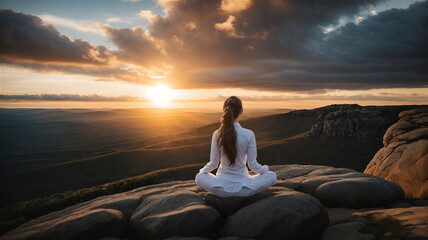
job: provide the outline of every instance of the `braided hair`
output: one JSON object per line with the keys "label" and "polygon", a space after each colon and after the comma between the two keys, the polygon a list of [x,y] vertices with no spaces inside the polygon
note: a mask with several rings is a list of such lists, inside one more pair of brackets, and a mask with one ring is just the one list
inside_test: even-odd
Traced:
{"label": "braided hair", "polygon": [[221,125],[219,129],[218,128],[219,135],[217,139],[217,143],[220,147],[222,146],[229,161],[229,165],[232,166],[235,164],[237,151],[236,149],[237,135],[234,126],[234,122],[235,118],[239,115],[242,109],[242,103],[240,99],[235,96],[231,96],[225,100],[223,107],[223,114],[221,118]]}

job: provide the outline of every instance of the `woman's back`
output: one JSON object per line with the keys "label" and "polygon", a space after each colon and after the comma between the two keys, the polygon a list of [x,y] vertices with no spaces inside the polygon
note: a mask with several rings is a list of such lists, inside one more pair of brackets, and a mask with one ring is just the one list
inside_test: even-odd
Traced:
{"label": "woman's back", "polygon": [[[217,172],[216,176],[221,176],[225,174],[232,179],[237,178],[235,179],[247,178],[249,175],[247,164],[248,163],[250,168],[257,173],[262,173],[268,170],[267,164],[265,168],[259,164],[256,159],[257,157],[257,153],[255,137],[254,132],[248,129],[244,128],[237,122],[235,122],[234,125],[237,136],[236,149],[237,151],[235,165],[230,167],[229,160],[226,155],[222,147],[220,149],[220,165]],[[214,133],[217,138],[217,129]]]}
{"label": "woman's back", "polygon": [[[211,143],[210,161],[200,170],[195,179],[198,186],[219,196],[248,196],[256,193],[276,183],[276,174],[268,169],[267,165],[262,166],[257,161],[257,149],[255,136],[254,132],[241,126],[238,121],[240,116],[243,112],[241,100],[233,95],[226,100],[223,107],[224,113],[221,119],[221,127],[213,132]],[[258,174],[251,176],[248,171],[247,162],[249,167]],[[209,173],[213,170],[218,167],[216,175]]]}

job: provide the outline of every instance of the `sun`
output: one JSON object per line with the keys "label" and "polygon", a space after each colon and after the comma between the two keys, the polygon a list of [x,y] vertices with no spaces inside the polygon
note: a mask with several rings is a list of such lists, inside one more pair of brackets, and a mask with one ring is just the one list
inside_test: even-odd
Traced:
{"label": "sun", "polygon": [[171,101],[172,97],[172,92],[170,88],[168,86],[164,85],[157,85],[159,86],[148,87],[146,91],[146,95],[148,99],[152,100],[155,103],[161,105],[163,105]]}

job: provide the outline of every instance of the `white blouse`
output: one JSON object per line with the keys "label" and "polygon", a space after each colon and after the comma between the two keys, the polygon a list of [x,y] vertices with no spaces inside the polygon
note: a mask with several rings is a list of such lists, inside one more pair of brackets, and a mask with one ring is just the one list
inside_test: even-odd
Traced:
{"label": "white blouse", "polygon": [[[236,142],[237,152],[236,160],[234,166],[229,166],[229,161],[224,151],[223,147],[219,148],[217,144],[217,138],[218,130],[215,130],[212,136],[210,157],[210,161],[198,172],[203,173],[208,173],[217,168],[218,168],[216,176],[218,180],[216,184],[223,187],[226,192],[239,192],[242,186],[246,186],[252,189],[256,189],[258,187],[256,183],[252,181],[251,176],[246,165],[247,161],[250,169],[259,174],[263,174],[269,170],[267,165],[262,166],[257,161],[257,151],[255,135],[253,131],[242,127],[238,122],[234,122],[234,126],[237,134],[237,144]],[[219,161],[221,165],[218,167]]]}

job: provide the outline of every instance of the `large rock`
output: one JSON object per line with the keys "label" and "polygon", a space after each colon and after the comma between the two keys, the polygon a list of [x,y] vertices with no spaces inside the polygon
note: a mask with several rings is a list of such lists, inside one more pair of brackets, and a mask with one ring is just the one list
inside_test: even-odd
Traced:
{"label": "large rock", "polygon": [[220,214],[212,207],[205,204],[204,200],[199,197],[196,193],[188,191],[181,191],[154,195],[146,198],[140,205],[131,217],[131,221],[139,236],[145,239],[155,239],[176,236],[193,236],[202,235],[210,232],[215,229],[215,221],[219,218]]}
{"label": "large rock", "polygon": [[404,196],[403,190],[396,184],[375,176],[358,172],[354,170],[345,168],[335,168],[326,166],[304,165],[276,165],[269,168],[277,174],[277,185],[287,187],[313,195],[317,198],[325,205],[331,207],[347,207],[356,208],[384,206],[402,199]]}
{"label": "large rock", "polygon": [[248,197],[220,197],[210,193],[205,194],[203,197],[207,204],[214,207],[223,217],[226,217],[238,211],[238,210],[255,202],[271,195],[268,191],[263,191]]}
{"label": "large rock", "polygon": [[1,239],[96,239],[108,236],[122,236],[128,229],[127,219],[138,205],[139,201],[139,197],[128,193],[122,193],[108,196],[105,196],[72,206],[63,210],[50,213],[25,223],[13,230],[5,234]]}
{"label": "large rock", "polygon": [[226,219],[226,223],[223,229],[222,236],[237,236],[243,238],[270,239],[305,239],[309,237],[317,235],[322,229],[328,225],[328,214],[322,204],[315,198],[306,194],[291,190],[284,190],[274,196],[268,197],[258,201],[248,206],[242,208],[237,212]]}
{"label": "large rock", "polygon": [[[402,189],[396,184],[374,176],[357,172],[351,169],[309,165],[273,165],[269,168],[277,174],[277,184],[258,194],[245,198],[236,197],[224,198],[213,196],[197,186],[194,180],[169,182],[141,187],[127,192],[105,196],[75,205],[60,211],[53,212],[30,221],[5,234],[0,239],[150,239],[159,238],[192,239],[217,239],[223,236],[225,240],[237,239],[240,237],[257,239],[261,238],[270,239],[280,238],[295,239],[311,238],[321,231],[328,223],[328,217],[322,203],[328,206],[349,207],[370,207],[391,205],[403,196]],[[413,205],[421,200],[415,199]]]}
{"label": "large rock", "polygon": [[399,115],[400,120],[386,130],[383,140],[384,147],[378,151],[366,168],[364,172],[370,174],[381,177],[389,181],[394,182],[400,185],[408,196],[428,199],[428,107],[401,112]]}
{"label": "large rock", "polygon": [[[385,206],[390,203],[397,201],[403,198],[403,193],[401,188],[397,185],[386,181],[382,181],[378,179],[365,177],[354,178],[332,181],[327,182],[318,186],[314,194],[318,199],[328,206],[354,207],[358,208],[367,207]],[[351,191],[348,189],[354,189]]]}
{"label": "large rock", "polygon": [[[98,239],[104,237],[110,237],[127,236],[132,232],[129,225],[129,219],[144,198],[167,191],[173,191],[190,190],[199,191],[195,185],[194,181],[177,181],[141,187],[127,192],[104,196],[74,205],[59,211],[55,211],[27,222],[4,234],[0,239]],[[92,229],[98,229],[95,233]]]}

